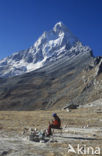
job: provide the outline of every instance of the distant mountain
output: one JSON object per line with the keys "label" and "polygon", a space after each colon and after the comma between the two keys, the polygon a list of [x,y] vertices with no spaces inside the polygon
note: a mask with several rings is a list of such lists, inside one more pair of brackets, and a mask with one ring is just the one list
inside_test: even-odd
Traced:
{"label": "distant mountain", "polygon": [[74,104],[75,105],[83,105],[87,103],[98,99],[102,97],[102,57],[94,57],[91,49],[87,46],[83,46],[81,42],[60,22],[54,26],[53,30],[48,32],[44,32],[40,38],[36,41],[32,47],[27,50],[15,53],[12,55],[0,61],[0,110],[28,110],[45,109],[43,110],[50,109],[61,109],[66,106]]}
{"label": "distant mountain", "polygon": [[63,57],[68,56],[70,60],[71,59],[72,59],[76,56],[83,53],[90,53],[91,51],[91,49],[89,47],[85,46],[84,47],[80,41],[79,41],[77,37],[74,36],[62,22],[58,22],[53,28],[53,29],[48,32],[44,32],[40,37],[34,44],[33,46],[29,48],[29,49],[14,53],[10,56],[1,60],[0,63],[0,77],[10,77],[23,74],[40,68]]}

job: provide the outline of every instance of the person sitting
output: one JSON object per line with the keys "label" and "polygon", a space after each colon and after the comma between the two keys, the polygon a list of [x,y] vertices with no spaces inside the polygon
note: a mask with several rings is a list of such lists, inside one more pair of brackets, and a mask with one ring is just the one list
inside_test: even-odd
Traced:
{"label": "person sitting", "polygon": [[54,113],[51,115],[55,118],[54,119],[51,124],[49,121],[48,134],[47,136],[49,136],[53,133],[51,133],[51,128],[58,129],[60,129],[61,125],[61,121],[57,114],[55,113]]}

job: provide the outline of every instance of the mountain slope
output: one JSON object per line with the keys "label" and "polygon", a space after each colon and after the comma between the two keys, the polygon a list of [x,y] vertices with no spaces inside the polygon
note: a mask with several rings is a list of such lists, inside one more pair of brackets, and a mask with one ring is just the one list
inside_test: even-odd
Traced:
{"label": "mountain slope", "polygon": [[46,109],[50,109],[48,108],[55,109],[53,108],[59,109],[63,108],[66,105],[73,102],[73,103],[81,105],[91,101],[93,101],[101,97],[102,95],[102,88],[99,86],[102,86],[101,77],[102,79],[102,74],[97,75],[96,71],[98,71],[99,67],[99,62],[96,66],[95,64],[95,60],[91,55],[90,53],[86,53],[78,55],[73,59],[69,60],[69,57],[62,58],[53,63],[54,64],[50,63],[48,65],[41,68],[37,70],[23,75],[10,78],[6,79],[4,78],[0,80],[0,110],[27,110]]}
{"label": "mountain slope", "polygon": [[65,57],[67,55],[70,59],[79,54],[79,53],[90,52],[91,50],[89,47],[85,46],[83,46],[81,42],[66,28],[67,27],[62,24],[64,23],[59,22],[54,26],[52,30],[48,32],[44,32],[39,39],[35,42],[33,46],[29,48],[29,49],[14,53],[10,56],[0,61],[0,77],[11,77],[16,75],[20,75],[40,68],[46,65],[50,62],[53,62],[61,58],[61,57]]}

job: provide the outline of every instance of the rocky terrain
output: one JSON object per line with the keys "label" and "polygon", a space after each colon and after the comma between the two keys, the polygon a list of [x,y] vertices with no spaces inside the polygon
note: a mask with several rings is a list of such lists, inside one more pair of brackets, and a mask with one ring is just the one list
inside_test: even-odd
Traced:
{"label": "rocky terrain", "polygon": [[[92,103],[92,102],[80,107],[80,108],[73,110],[70,111],[72,112],[67,112],[63,110],[59,111],[55,110],[60,117],[62,121],[62,133],[58,130],[54,130],[53,136],[50,137],[48,142],[39,142],[29,141],[28,135],[24,134],[23,131],[26,128],[35,128],[39,130],[43,130],[48,128],[48,123],[51,119],[51,116],[53,111],[25,111],[27,112],[21,111],[22,112],[14,111],[1,111],[0,114],[0,156],[26,156],[30,155],[33,156],[73,156],[78,155],[77,152],[77,145],[79,144],[83,149],[79,155],[84,155],[88,156],[88,155],[92,156],[92,152],[90,149],[90,153],[83,154],[84,150],[84,148],[87,148],[91,146],[94,150],[95,153],[97,147],[101,148],[100,149],[100,154],[96,153],[93,154],[96,155],[102,155],[102,99],[100,99]],[[69,152],[68,153],[69,148],[69,144],[72,145],[76,152],[77,153]]]}

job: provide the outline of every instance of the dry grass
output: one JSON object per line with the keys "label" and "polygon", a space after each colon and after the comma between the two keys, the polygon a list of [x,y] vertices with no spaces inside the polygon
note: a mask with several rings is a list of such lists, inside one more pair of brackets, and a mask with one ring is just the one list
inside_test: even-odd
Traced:
{"label": "dry grass", "polygon": [[[53,120],[52,119],[52,117],[51,117],[53,112],[52,110],[50,111],[45,111],[39,110],[41,111],[1,111],[0,114],[0,129],[3,129],[7,131],[9,130],[22,131],[23,128],[26,127],[35,127],[39,129],[46,128],[47,128],[49,121]],[[57,110],[55,111],[60,117],[62,121],[62,127],[65,126],[80,127],[84,126],[88,124],[90,128],[91,127],[93,126],[100,127],[101,125],[100,121],[102,118],[102,113],[96,113],[95,108],[94,110],[91,108],[79,108],[81,109],[74,110],[70,112],[63,111]]]}
{"label": "dry grass", "polygon": [[[8,132],[15,131],[16,133],[20,133],[23,131],[24,127],[35,127],[39,129],[44,129],[48,127],[48,122],[52,120],[51,114],[52,116],[53,111],[13,111],[1,111],[0,114],[0,130],[3,130]],[[84,126],[88,124],[90,128],[91,127],[101,127],[101,125],[102,113],[98,113],[96,112],[96,108],[80,108],[69,112],[56,110],[57,114],[59,115],[62,120],[62,128],[63,126],[74,127],[80,127]],[[89,140],[88,142],[84,141],[74,140],[76,141],[72,142],[69,139],[67,143],[65,142],[61,143],[59,142],[55,143],[51,143],[48,147],[49,149],[53,149],[46,152],[46,150],[40,151],[36,151],[33,148],[34,152],[41,152],[38,154],[42,154],[44,156],[74,156],[73,152],[69,154],[66,150],[68,150],[68,143],[73,144],[74,148],[76,148],[76,146],[79,142],[82,146],[83,145],[87,143],[87,147],[88,146],[92,145],[94,148],[97,144],[98,145],[102,148],[102,140]],[[56,151],[56,149],[60,149],[60,152]],[[97,137],[98,139],[98,134]],[[62,148],[62,152],[61,150]]]}

